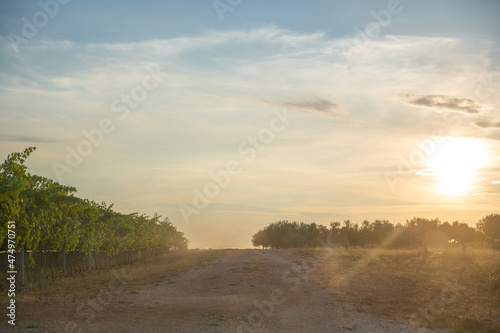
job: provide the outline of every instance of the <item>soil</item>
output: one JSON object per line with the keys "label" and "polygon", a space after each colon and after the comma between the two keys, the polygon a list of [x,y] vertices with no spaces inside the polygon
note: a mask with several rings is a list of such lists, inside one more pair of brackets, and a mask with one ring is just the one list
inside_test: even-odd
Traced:
{"label": "soil", "polygon": [[325,289],[308,281],[308,274],[313,268],[295,262],[290,252],[283,250],[227,250],[216,259],[181,274],[142,288],[127,288],[128,277],[121,273],[94,299],[63,299],[56,301],[20,301],[17,307],[18,311],[17,325],[13,329],[2,322],[0,331],[12,332],[301,332],[439,332],[412,326],[406,323],[376,317],[363,313],[356,312],[350,304],[339,301]]}

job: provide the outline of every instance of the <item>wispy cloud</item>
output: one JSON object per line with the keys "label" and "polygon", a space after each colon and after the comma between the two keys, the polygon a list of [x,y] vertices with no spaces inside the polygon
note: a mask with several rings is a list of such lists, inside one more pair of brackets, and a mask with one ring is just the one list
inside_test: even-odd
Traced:
{"label": "wispy cloud", "polygon": [[282,103],[283,106],[288,108],[295,109],[306,112],[315,111],[327,113],[337,112],[339,108],[338,104],[326,99],[319,97],[313,97],[306,100],[290,102],[286,102]]}
{"label": "wispy cloud", "polygon": [[[260,212],[277,213],[281,211],[272,207],[256,206],[247,205],[241,204],[235,204],[218,202],[214,202],[205,208],[205,210],[220,211],[227,211],[250,212]],[[153,205],[159,207],[172,208],[178,208],[180,203],[158,202]]]}
{"label": "wispy cloud", "polygon": [[479,121],[472,123],[476,126],[480,128],[500,128],[500,122],[481,121],[480,121]]}
{"label": "wispy cloud", "polygon": [[469,99],[440,94],[404,94],[399,96],[406,99],[406,103],[413,106],[424,107],[434,109],[442,109],[470,114],[475,114],[492,109],[488,105],[482,104]]}
{"label": "wispy cloud", "polygon": [[12,135],[8,135],[0,134],[0,141],[7,142],[23,142],[44,143],[58,143],[63,142],[62,140],[54,138],[46,137],[32,136]]}
{"label": "wispy cloud", "polygon": [[274,106],[288,109],[294,111],[306,113],[317,112],[333,115],[340,115],[341,111],[341,106],[337,103],[325,98],[317,96],[311,96],[311,97],[289,101],[280,101],[278,102],[266,100],[263,101]]}

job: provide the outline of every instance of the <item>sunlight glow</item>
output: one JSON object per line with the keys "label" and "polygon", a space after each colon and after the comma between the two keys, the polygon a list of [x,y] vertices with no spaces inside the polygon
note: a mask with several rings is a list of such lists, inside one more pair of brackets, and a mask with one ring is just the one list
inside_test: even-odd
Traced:
{"label": "sunlight glow", "polygon": [[474,188],[473,183],[478,180],[478,170],[485,165],[484,147],[480,141],[476,139],[450,138],[438,146],[436,150],[427,161],[428,167],[432,170],[432,174],[436,177],[437,184],[435,190],[438,192],[446,195],[457,196],[470,194]]}

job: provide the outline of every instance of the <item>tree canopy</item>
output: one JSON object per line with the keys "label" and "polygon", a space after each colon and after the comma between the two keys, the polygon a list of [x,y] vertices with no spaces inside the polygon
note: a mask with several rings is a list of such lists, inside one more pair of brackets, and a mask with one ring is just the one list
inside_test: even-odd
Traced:
{"label": "tree canopy", "polygon": [[16,248],[24,248],[34,251],[39,249],[56,250],[76,250],[101,249],[105,250],[136,249],[144,247],[153,247],[171,246],[183,249],[187,248],[188,241],[166,217],[162,221],[157,213],[152,217],[137,213],[123,214],[112,209],[113,205],[93,201],[75,196],[76,188],[59,184],[51,179],[28,173],[24,162],[36,148],[30,147],[19,153],[10,154],[0,167],[0,248],[6,248],[7,221],[16,221]]}
{"label": "tree canopy", "polygon": [[386,220],[376,220],[372,222],[365,220],[360,224],[352,223],[349,219],[342,222],[331,222],[328,227],[316,223],[292,222],[285,220],[272,223],[255,233],[252,238],[252,245],[267,248],[284,248],[350,246],[414,247],[425,247],[434,245],[447,246],[451,244],[459,245],[464,248],[474,241],[486,237],[496,242],[500,242],[500,216],[496,213],[479,220],[477,229],[472,227],[465,223],[457,221],[450,222],[441,222],[438,218],[432,219],[415,217],[402,223],[394,224]]}
{"label": "tree canopy", "polygon": [[500,243],[500,214],[491,214],[486,216],[480,220],[477,224],[477,228],[486,235],[486,236],[494,245]]}

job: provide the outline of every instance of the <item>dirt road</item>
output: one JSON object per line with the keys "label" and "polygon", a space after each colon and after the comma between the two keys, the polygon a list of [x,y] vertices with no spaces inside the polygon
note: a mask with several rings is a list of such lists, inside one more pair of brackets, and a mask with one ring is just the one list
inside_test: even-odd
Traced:
{"label": "dirt road", "polygon": [[195,267],[179,276],[160,281],[156,285],[136,290],[127,290],[127,276],[117,277],[112,291],[101,294],[97,299],[57,303],[41,302],[19,309],[19,316],[22,320],[21,326],[16,327],[16,332],[354,332],[432,332],[408,325],[355,312],[349,304],[339,302],[324,289],[309,282],[307,276],[310,267],[296,263],[289,252],[282,250],[227,250],[218,258],[205,265]]}

